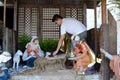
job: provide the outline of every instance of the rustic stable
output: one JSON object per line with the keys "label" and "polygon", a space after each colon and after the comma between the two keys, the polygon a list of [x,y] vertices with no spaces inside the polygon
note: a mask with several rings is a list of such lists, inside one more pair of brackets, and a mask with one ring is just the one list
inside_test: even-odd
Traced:
{"label": "rustic stable", "polygon": [[[51,22],[51,19],[54,14],[59,14],[63,16],[64,17],[73,17],[81,21],[82,22],[87,26],[86,23],[86,9],[89,8],[95,8],[95,14],[96,12],[96,5],[101,1],[99,0],[64,0],[0,0],[5,4],[4,7],[1,7],[1,20],[3,20],[4,25],[3,23],[4,28],[6,25],[8,28],[13,30],[11,34],[14,36],[11,41],[14,45],[13,47],[14,49],[17,44],[17,40],[18,36],[20,36],[24,33],[25,33],[29,36],[31,36],[36,35],[40,37],[40,40],[43,40],[47,38],[51,38],[58,39],[60,34],[60,30],[55,24]],[[6,38],[4,41],[3,39],[3,44],[5,44],[6,46],[3,45],[4,49],[8,49],[8,47],[7,45],[10,43],[9,40],[7,40],[7,36]],[[6,16],[3,16],[3,11]],[[6,32],[6,36],[10,35],[7,35],[7,30]],[[96,17],[95,19],[95,24],[96,22]],[[4,12],[3,10],[4,8]],[[95,26],[96,28],[96,25]]]}
{"label": "rustic stable", "polygon": [[[114,54],[116,54],[117,50],[117,32],[116,23],[109,11],[107,15],[106,4],[106,0],[1,0],[4,4],[4,6],[1,6],[0,9],[0,38],[2,42],[3,48],[3,50],[7,50],[11,52],[12,53],[14,53],[17,48],[18,41],[17,43],[18,36],[20,36],[24,33],[27,33],[28,36],[31,36],[36,35],[40,37],[40,40],[43,40],[47,38],[51,38],[58,39],[60,34],[60,30],[55,24],[51,22],[51,19],[54,14],[59,14],[63,16],[64,17],[73,17],[79,20],[85,24],[87,27],[86,22],[86,9],[89,8],[94,8],[95,17],[94,15],[95,22],[94,29],[88,32],[88,41],[91,46],[96,53],[99,53],[99,47],[105,48],[105,49]],[[102,68],[102,75],[104,75],[106,76],[103,76],[103,80],[109,80],[110,77],[109,74],[108,59],[107,59],[103,57]],[[97,28],[96,6],[101,2],[102,10],[102,21],[101,28],[99,31]],[[107,62],[107,66],[106,64]]]}

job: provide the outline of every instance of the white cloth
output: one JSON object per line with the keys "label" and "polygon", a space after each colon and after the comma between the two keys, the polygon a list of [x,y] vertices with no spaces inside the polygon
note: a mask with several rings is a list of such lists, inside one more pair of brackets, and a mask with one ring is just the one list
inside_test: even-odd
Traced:
{"label": "white cloth", "polygon": [[31,42],[32,44],[34,40],[39,38],[36,36],[32,36]]}
{"label": "white cloth", "polygon": [[10,53],[6,51],[4,51],[0,56],[0,63],[4,62],[2,63],[4,63],[8,61],[12,58]]}
{"label": "white cloth", "polygon": [[64,18],[63,20],[62,18],[61,31],[61,35],[65,34],[67,32],[74,35],[81,33],[87,30],[85,26],[79,21],[73,18]]}

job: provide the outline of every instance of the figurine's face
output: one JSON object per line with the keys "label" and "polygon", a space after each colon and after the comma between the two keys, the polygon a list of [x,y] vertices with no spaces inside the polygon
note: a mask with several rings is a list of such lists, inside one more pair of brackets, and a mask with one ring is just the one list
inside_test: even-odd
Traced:
{"label": "figurine's face", "polygon": [[38,39],[36,39],[32,42],[36,45],[39,43]]}
{"label": "figurine's face", "polygon": [[75,52],[78,53],[82,52],[83,53],[88,51],[88,49],[85,45],[83,41],[82,43],[77,43],[76,45]]}
{"label": "figurine's face", "polygon": [[85,45],[84,43],[81,44],[82,50],[83,52],[87,52],[88,50],[88,49]]}

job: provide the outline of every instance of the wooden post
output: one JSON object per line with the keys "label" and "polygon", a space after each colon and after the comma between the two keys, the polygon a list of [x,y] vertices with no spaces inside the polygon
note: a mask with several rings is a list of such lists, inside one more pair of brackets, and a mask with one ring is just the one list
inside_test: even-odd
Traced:
{"label": "wooden post", "polygon": [[[106,0],[102,0],[102,25],[100,31],[100,47],[105,49],[105,50],[109,51],[109,27],[108,29],[109,26],[106,22]],[[102,57],[101,69],[102,75],[101,73],[102,77],[101,76],[102,80],[110,80],[110,72],[109,63],[109,59],[107,59],[103,54]]]}
{"label": "wooden post", "polygon": [[16,33],[18,29],[17,28],[17,0],[15,0],[14,3],[14,22],[13,35],[13,53],[15,53],[16,49],[17,38],[16,37]]}
{"label": "wooden post", "polygon": [[[2,45],[6,47],[4,47],[7,52],[8,48],[8,28],[6,28],[6,0],[4,0],[4,14],[3,18],[4,22],[3,20],[3,25],[5,32],[5,44]],[[4,39],[4,38],[3,37],[3,39]]]}
{"label": "wooden post", "polygon": [[96,0],[94,0],[94,28],[95,26],[94,30],[95,42],[95,52],[97,55],[97,15],[96,4]]}
{"label": "wooden post", "polygon": [[14,3],[14,30],[17,31],[17,0],[15,0]]}
{"label": "wooden post", "polygon": [[85,26],[87,26],[86,21],[86,17],[87,11],[86,13],[87,6],[85,2],[83,2],[83,22]]}
{"label": "wooden post", "polygon": [[[60,7],[60,14],[62,17],[66,17],[65,10],[65,8],[64,7]],[[59,38],[60,36],[60,26],[59,28]]]}
{"label": "wooden post", "polygon": [[5,29],[6,25],[6,0],[4,0],[4,11],[3,22],[3,26]]}
{"label": "wooden post", "polygon": [[102,0],[102,24],[106,24],[106,0]]}
{"label": "wooden post", "polygon": [[[109,28],[108,30],[109,25],[107,24],[103,24],[101,27],[101,29],[100,34],[101,32],[100,36],[101,34],[100,39],[100,47],[103,48],[109,52]],[[102,58],[101,69],[102,80],[110,80],[110,72],[109,63],[109,59],[105,57],[106,56],[101,53],[102,54]]]}
{"label": "wooden post", "polygon": [[40,35],[40,39],[42,42],[43,38],[43,32],[42,28],[43,24],[43,9],[44,8],[40,7],[39,12],[39,28],[40,32],[39,30]]}

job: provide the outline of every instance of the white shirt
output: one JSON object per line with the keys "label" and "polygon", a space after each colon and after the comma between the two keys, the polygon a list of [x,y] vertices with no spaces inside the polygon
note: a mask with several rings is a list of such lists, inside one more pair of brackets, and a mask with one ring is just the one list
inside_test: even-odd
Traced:
{"label": "white shirt", "polygon": [[64,18],[63,20],[62,18],[61,31],[61,35],[65,34],[67,32],[74,35],[81,33],[87,30],[85,26],[79,21],[74,18]]}

